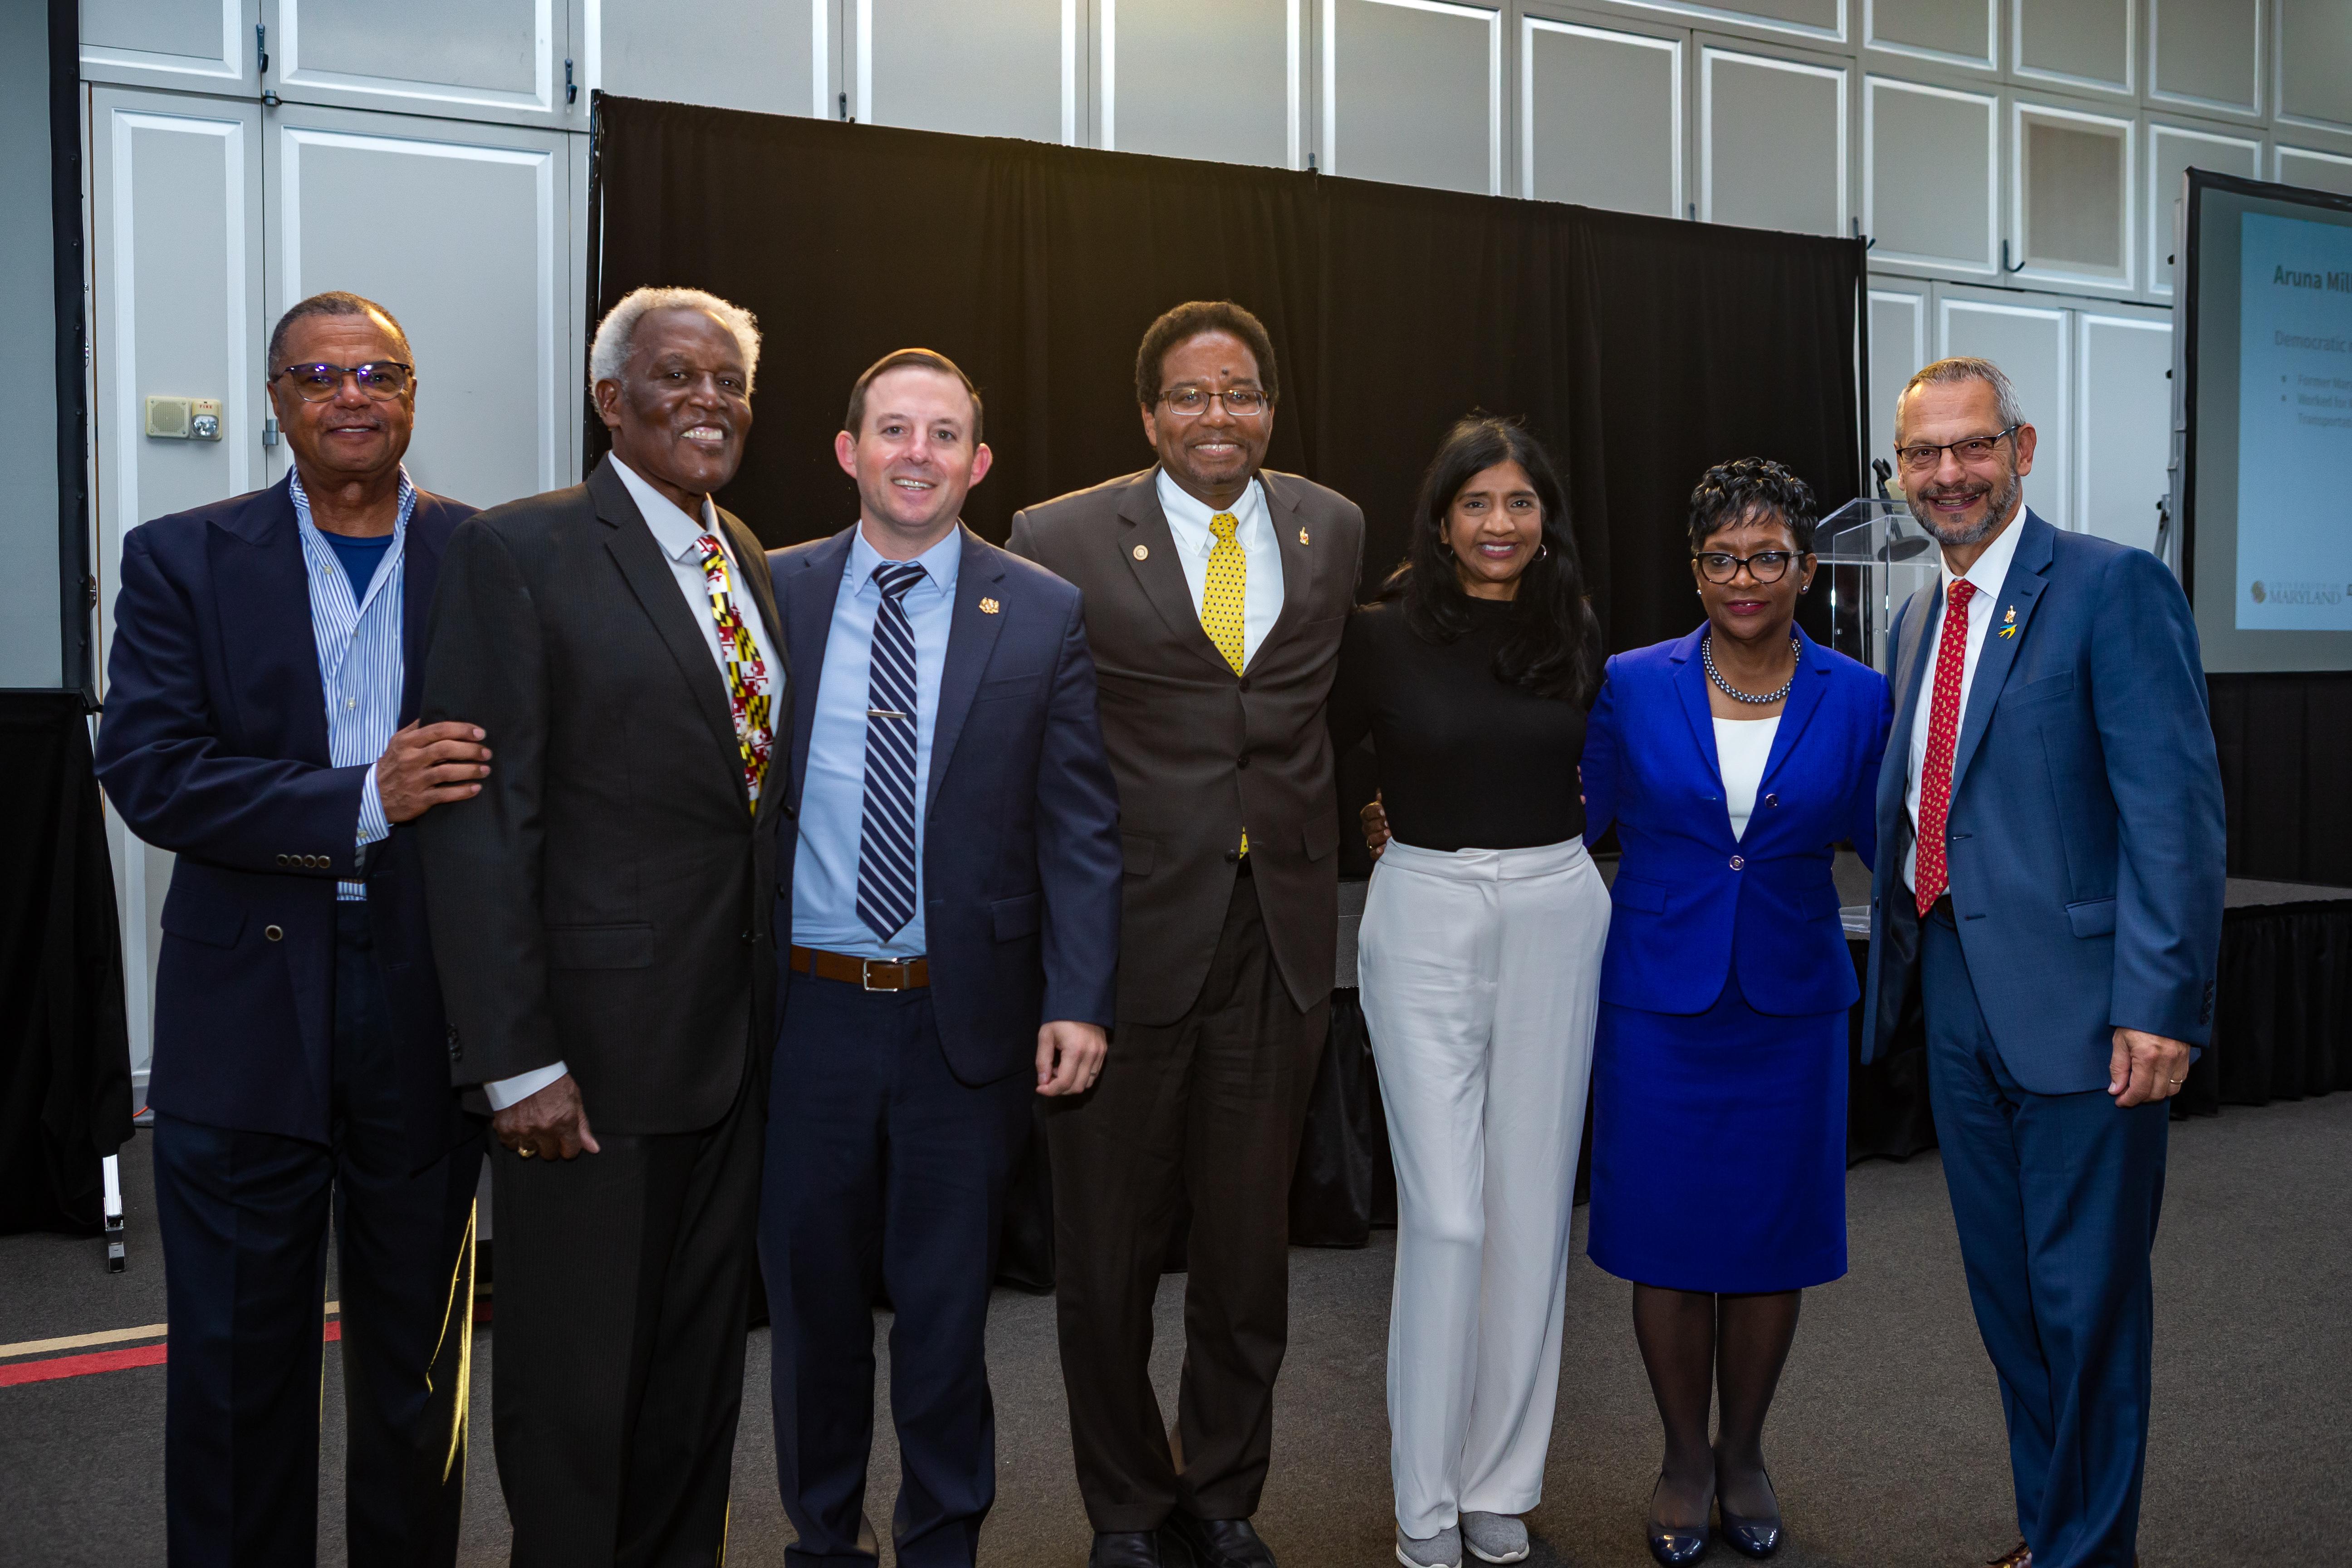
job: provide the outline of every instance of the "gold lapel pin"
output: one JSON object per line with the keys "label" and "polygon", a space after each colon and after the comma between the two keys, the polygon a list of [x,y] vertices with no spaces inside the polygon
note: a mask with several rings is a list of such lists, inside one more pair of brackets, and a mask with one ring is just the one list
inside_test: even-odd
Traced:
{"label": "gold lapel pin", "polygon": [[978,607],[981,613],[992,616],[998,614],[1001,608],[999,601],[992,597],[983,597],[979,602]]}
{"label": "gold lapel pin", "polygon": [[1149,555],[1149,549],[1145,544],[1138,543],[1132,549],[1133,559],[1139,562],[1147,559]]}
{"label": "gold lapel pin", "polygon": [[1309,534],[1307,530],[1302,527],[1298,532],[1298,542],[1303,546],[1309,544]]}

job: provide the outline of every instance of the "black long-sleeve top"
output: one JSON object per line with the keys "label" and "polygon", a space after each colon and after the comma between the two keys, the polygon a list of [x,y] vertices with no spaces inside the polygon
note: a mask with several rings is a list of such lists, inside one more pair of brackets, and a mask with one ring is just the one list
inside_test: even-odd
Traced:
{"label": "black long-sleeve top", "polygon": [[1426,642],[1408,627],[1401,604],[1388,603],[1358,608],[1348,620],[1329,707],[1329,725],[1336,749],[1343,754],[1370,733],[1390,831],[1402,842],[1433,850],[1521,848],[1553,844],[1581,836],[1585,822],[1576,771],[1585,734],[1585,711],[1577,702],[1537,695],[1496,679],[1492,661],[1510,606],[1503,602],[1471,599],[1471,627],[1450,646]]}

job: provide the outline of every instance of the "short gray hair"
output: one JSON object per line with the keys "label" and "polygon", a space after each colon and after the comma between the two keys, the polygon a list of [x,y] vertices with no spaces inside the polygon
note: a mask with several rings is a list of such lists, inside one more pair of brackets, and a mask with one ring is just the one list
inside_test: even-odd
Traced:
{"label": "short gray hair", "polygon": [[1976,380],[1990,386],[1996,395],[1997,416],[2003,426],[2022,426],[2027,420],[2011,382],[1997,364],[1987,359],[1969,356],[1957,356],[1941,359],[1919,369],[1911,377],[1897,398],[1897,423],[1903,400],[1916,387],[1930,384],[1948,384]]}
{"label": "short gray hair", "polygon": [[749,310],[706,291],[690,288],[641,287],[625,295],[600,321],[592,347],[589,370],[591,392],[599,382],[620,379],[631,353],[637,327],[646,313],[667,310],[690,310],[706,313],[735,336],[745,362],[747,395],[755,382],[761,339],[754,316]]}

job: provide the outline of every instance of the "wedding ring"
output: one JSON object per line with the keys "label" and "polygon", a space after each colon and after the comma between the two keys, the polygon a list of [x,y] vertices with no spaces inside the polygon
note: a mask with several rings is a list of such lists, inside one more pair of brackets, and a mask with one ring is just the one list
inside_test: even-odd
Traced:
{"label": "wedding ring", "polygon": [[520,1158],[528,1159],[533,1157],[535,1153],[535,1147],[526,1144],[517,1148],[515,1152]]}

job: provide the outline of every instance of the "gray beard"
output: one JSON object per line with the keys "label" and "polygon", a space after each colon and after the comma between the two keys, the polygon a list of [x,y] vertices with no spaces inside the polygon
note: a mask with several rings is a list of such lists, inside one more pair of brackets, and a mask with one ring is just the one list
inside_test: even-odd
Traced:
{"label": "gray beard", "polygon": [[1980,543],[1993,535],[2011,514],[2022,481],[2012,459],[2003,482],[1989,492],[1987,510],[1976,523],[1955,528],[1943,523],[1929,505],[1906,492],[1906,506],[1924,531],[1946,547],[1963,547]]}

